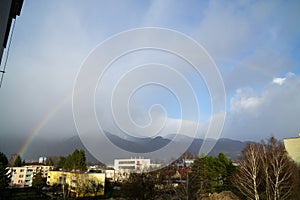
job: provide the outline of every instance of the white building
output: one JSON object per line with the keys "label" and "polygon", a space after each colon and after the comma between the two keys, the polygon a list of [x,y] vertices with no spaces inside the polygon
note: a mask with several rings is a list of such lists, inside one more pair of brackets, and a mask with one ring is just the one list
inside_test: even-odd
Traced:
{"label": "white building", "polygon": [[44,164],[46,164],[46,159],[48,158],[44,157],[39,157],[39,163]]}
{"label": "white building", "polygon": [[138,172],[142,172],[147,171],[150,167],[150,159],[146,159],[139,157],[139,158],[121,159],[115,159],[114,162],[114,169],[116,170],[129,172],[133,172],[137,173]]}
{"label": "white building", "polygon": [[150,170],[150,159],[146,159],[139,157],[140,158],[121,159],[115,159],[114,162],[114,181],[121,182],[129,178],[130,173],[139,173],[147,171],[149,168]]}
{"label": "white building", "polygon": [[11,180],[9,184],[10,187],[16,187],[20,188],[27,187],[31,187],[33,179],[37,173],[41,172],[42,177],[46,178],[49,170],[52,169],[52,166],[36,165],[26,165],[22,167],[9,167],[9,171],[8,172],[11,176]]}
{"label": "white building", "polygon": [[32,186],[33,174],[33,169],[25,167],[11,167],[9,170],[10,175],[11,173],[11,180],[9,184],[10,187],[17,187],[21,188],[26,187],[30,187]]}

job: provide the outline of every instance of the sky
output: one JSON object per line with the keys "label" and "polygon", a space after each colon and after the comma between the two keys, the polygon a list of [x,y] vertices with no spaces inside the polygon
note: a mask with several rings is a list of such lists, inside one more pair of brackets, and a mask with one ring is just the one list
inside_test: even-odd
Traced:
{"label": "sky", "polygon": [[[17,18],[3,84],[0,90],[0,123],[1,131],[0,140],[18,150],[30,136],[34,139],[63,139],[77,135],[72,108],[73,91],[82,66],[99,45],[113,36],[129,30],[148,27],[156,27],[175,31],[192,39],[202,46],[216,65],[225,88],[226,100],[224,106],[226,117],[219,137],[248,141],[259,141],[272,135],[280,139],[297,136],[300,131],[299,119],[300,111],[300,28],[299,24],[300,14],[300,1],[253,1],[249,0],[231,1],[175,1],[167,0],[139,1],[129,0],[123,1],[71,0],[27,1],[23,5],[21,15]],[[125,132],[136,137],[167,135],[176,132],[182,124],[186,125],[182,133],[193,137],[193,131],[188,128],[198,126],[196,137],[203,137],[209,128],[210,119],[219,117],[220,113],[213,112],[214,103],[211,99],[210,87],[214,87],[214,83],[209,83],[188,63],[181,58],[169,52],[150,49],[145,49],[123,55],[113,63],[99,81],[95,91],[95,113],[104,130],[120,136]],[[165,87],[158,84],[143,85],[131,93],[129,98],[124,94],[111,99],[114,91],[120,86],[123,93],[128,85],[120,83],[135,67],[149,64],[153,72],[131,75],[131,80],[161,77],[169,85]],[[122,110],[111,111],[111,102]],[[122,41],[119,45],[123,46],[136,41]],[[193,91],[193,96],[184,88],[189,86]],[[124,102],[129,115],[121,109]],[[115,49],[107,47],[107,53],[113,53]],[[180,78],[189,84],[177,82]],[[169,67],[177,71],[173,75]],[[196,98],[196,106],[192,101]]]}

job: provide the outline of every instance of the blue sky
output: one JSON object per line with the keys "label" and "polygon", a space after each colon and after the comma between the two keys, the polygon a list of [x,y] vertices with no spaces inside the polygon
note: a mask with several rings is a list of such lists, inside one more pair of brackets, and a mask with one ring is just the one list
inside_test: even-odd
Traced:
{"label": "blue sky", "polygon": [[[70,1],[25,1],[21,14],[17,19],[5,77],[0,93],[1,103],[1,137],[15,137],[26,138],[45,116],[58,105],[62,105],[40,131],[37,137],[46,138],[65,138],[76,134],[72,111],[72,92],[76,78],[82,64],[92,50],[107,38],[126,30],[147,27],[158,27],[172,29],[191,37],[204,47],[217,65],[223,79],[226,92],[226,119],[221,137],[244,140],[260,140],[272,135],[281,139],[296,136],[300,129],[299,125],[300,103],[300,71],[299,60],[300,50],[299,1],[168,1]],[[200,121],[196,121],[193,117],[182,119],[188,123],[200,123],[199,136],[207,129],[211,113],[210,97],[204,81],[191,70],[181,61],[173,55],[145,51],[138,52],[123,59],[125,67],[119,62],[106,78],[111,81],[116,80],[125,70],[130,68],[130,63],[136,64],[146,63],[157,58],[157,62],[167,61],[182,73],[189,81],[195,91],[200,106]],[[132,118],[138,123],[145,124],[149,122],[148,110],[152,104],[163,104],[167,115],[159,110],[153,115],[159,119],[163,116],[170,123],[162,135],[173,132],[180,118],[180,110],[178,101],[170,92],[156,86],[148,86],[136,93],[130,105]],[[100,92],[96,99],[97,115],[103,118],[108,111],[101,103],[101,98],[106,98]],[[118,132],[107,118],[106,129],[113,132]],[[108,88],[111,82],[107,82]]]}

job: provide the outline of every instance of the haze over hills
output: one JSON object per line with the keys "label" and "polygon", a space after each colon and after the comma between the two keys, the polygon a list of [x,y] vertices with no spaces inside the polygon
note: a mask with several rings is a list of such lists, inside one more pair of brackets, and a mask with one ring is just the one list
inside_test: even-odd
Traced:
{"label": "haze over hills", "polygon": [[[81,141],[78,135],[57,141],[38,139],[32,143],[25,153],[24,158],[29,161],[32,160],[37,160],[39,156],[65,156],[71,153],[76,149],[81,149],[85,150],[88,162],[97,163],[99,162],[94,156],[90,154]],[[186,145],[191,138],[187,136],[183,135],[178,135],[175,140],[174,139],[175,134],[170,134],[165,137],[157,136],[153,138],[150,137],[146,138],[127,138],[125,139],[109,133],[105,133],[111,142],[120,148],[135,153],[145,153],[157,150],[163,147],[172,141],[172,140],[176,141],[179,145]],[[236,140],[225,138],[220,138],[209,154],[209,155],[216,156],[221,152],[225,153],[228,157],[234,160],[239,156],[242,150],[248,142],[244,142]],[[199,154],[199,150],[203,142],[203,139],[195,138],[187,151],[195,155]],[[9,147],[4,144],[3,141],[0,141],[0,150],[7,154],[8,158],[12,153],[16,153],[18,150],[14,147]],[[17,143],[20,144],[21,140]]]}

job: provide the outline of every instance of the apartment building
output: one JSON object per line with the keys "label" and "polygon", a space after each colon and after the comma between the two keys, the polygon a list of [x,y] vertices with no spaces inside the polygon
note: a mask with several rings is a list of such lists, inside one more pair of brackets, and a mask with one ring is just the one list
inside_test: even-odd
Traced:
{"label": "apartment building", "polygon": [[41,173],[42,177],[44,178],[48,177],[47,176],[48,171],[52,170],[55,167],[53,166],[44,165],[40,164],[34,163],[29,164],[31,163],[28,164],[23,167],[26,167],[32,169],[33,169],[34,174],[39,173]]}
{"label": "apartment building", "polygon": [[33,174],[33,169],[29,169],[25,167],[13,167],[9,169],[9,173],[11,174],[11,180],[9,184],[10,187],[16,187],[21,188],[26,187],[30,187],[32,186]]}
{"label": "apartment building", "polygon": [[[74,172],[54,171],[49,171],[47,177],[47,185],[53,186],[55,184],[67,185],[68,189],[71,193],[73,197],[80,197],[95,196],[104,195],[105,179],[105,173],[78,173]],[[85,188],[85,190],[89,187],[98,187],[95,185],[100,185],[102,186],[96,194],[89,192],[88,192],[84,194],[82,188]],[[90,180],[94,181],[93,182],[92,186],[90,181],[89,183],[89,180]]]}
{"label": "apartment building", "polygon": [[22,167],[11,167],[7,168],[10,170],[8,172],[11,176],[11,180],[9,184],[9,187],[18,187],[16,188],[30,187],[32,186],[32,182],[36,174],[40,172],[42,176],[46,178],[47,176],[48,171],[52,169],[53,168],[52,166],[36,165],[26,165]]}

